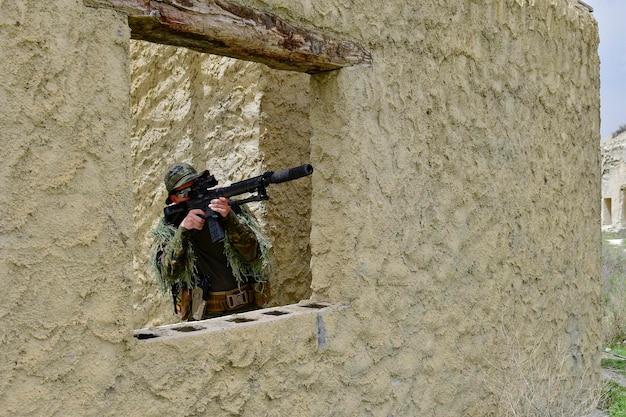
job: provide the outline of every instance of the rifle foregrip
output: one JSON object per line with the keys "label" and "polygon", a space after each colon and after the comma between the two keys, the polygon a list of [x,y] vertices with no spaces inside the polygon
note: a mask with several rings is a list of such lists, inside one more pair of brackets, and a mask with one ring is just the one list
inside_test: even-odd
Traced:
{"label": "rifle foregrip", "polygon": [[311,175],[313,172],[313,166],[309,164],[305,164],[300,166],[286,169],[278,172],[273,173],[270,178],[270,183],[280,183],[289,181],[297,179],[303,177]]}

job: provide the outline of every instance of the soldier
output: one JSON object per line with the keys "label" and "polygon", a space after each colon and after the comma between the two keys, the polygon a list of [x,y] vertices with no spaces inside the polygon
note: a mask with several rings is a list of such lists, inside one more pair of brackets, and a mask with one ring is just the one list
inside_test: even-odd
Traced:
{"label": "soldier", "polygon": [[[197,320],[254,309],[267,301],[267,282],[264,272],[267,262],[268,246],[254,217],[245,208],[229,206],[229,198],[221,197],[210,201],[209,208],[219,215],[219,219],[225,232],[225,240],[213,243],[206,223],[204,210],[192,209],[173,218],[162,218],[159,224],[153,231],[154,242],[152,248],[153,269],[162,290],[171,291],[176,312],[182,321]],[[201,175],[189,164],[179,163],[169,168],[163,180],[168,193],[166,204],[175,204],[188,201],[192,185]]]}

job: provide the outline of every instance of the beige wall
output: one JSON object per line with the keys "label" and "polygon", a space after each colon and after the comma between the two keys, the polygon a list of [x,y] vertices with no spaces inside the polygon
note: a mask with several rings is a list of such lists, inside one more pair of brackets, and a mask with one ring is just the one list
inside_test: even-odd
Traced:
{"label": "beige wall", "polygon": [[[555,386],[566,402],[599,380],[599,61],[597,27],[591,15],[568,0],[552,2],[502,1],[441,4],[441,2],[246,2],[259,8],[271,9],[298,23],[327,30],[362,43],[373,53],[372,67],[355,67],[310,77],[310,162],[316,167],[311,181],[311,299],[330,302],[336,307],[261,323],[230,324],[223,330],[145,341],[131,337],[140,302],[132,266],[133,244],[145,245],[134,236],[132,209],[162,200],[152,188],[141,189],[142,176],[152,177],[171,161],[190,154],[195,164],[207,160],[202,140],[179,141],[172,155],[170,144],[160,141],[175,116],[186,112],[154,114],[153,130],[137,135],[155,143],[131,145],[129,33],[123,19],[108,11],[85,9],[79,1],[29,2],[5,6],[0,21],[0,94],[6,103],[0,115],[9,161],[3,167],[1,402],[10,414],[158,416],[177,411],[185,415],[312,416],[503,416],[498,396],[527,371],[530,380],[564,377]],[[255,111],[235,117],[257,156],[257,170],[282,147],[263,150],[264,135],[254,132]],[[204,109],[180,126],[180,136],[196,137],[184,128],[204,121]],[[134,146],[163,148],[142,161]],[[516,368],[510,358],[528,359],[536,367]],[[259,91],[271,93],[278,87],[269,82]]]}
{"label": "beige wall", "polygon": [[0,172],[2,186],[0,264],[0,366],[4,376],[0,385],[2,412],[8,415],[74,415],[105,414],[109,408],[107,391],[124,372],[132,344],[130,290],[133,282],[132,265],[133,236],[130,151],[128,39],[130,35],[125,19],[112,12],[85,8],[80,1],[68,0],[48,2],[33,1],[2,2],[0,20],[0,90],[3,163]]}

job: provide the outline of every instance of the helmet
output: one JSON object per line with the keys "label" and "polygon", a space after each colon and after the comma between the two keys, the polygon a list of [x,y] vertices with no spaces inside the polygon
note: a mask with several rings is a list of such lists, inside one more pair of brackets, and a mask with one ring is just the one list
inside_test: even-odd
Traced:
{"label": "helmet", "polygon": [[186,163],[178,163],[170,168],[165,175],[164,180],[165,186],[169,194],[171,194],[173,190],[179,187],[184,184],[194,180],[201,176],[203,174],[197,172],[192,166]]}

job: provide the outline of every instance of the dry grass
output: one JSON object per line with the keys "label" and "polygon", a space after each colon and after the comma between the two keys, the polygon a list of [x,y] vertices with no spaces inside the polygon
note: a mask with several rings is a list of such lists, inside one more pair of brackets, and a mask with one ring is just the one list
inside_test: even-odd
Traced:
{"label": "dry grass", "polygon": [[[495,415],[502,417],[582,417],[592,415],[599,407],[611,409],[622,403],[615,400],[617,389],[609,389],[602,383],[594,383],[595,379],[576,366],[576,352],[572,352],[567,349],[549,349],[547,345],[539,340],[535,346],[524,346],[516,335],[510,335],[503,329],[501,333],[502,345],[505,359],[496,364],[490,362],[489,375],[486,379],[487,385],[495,398],[497,411]],[[603,334],[605,346],[613,346],[626,341],[626,241],[626,232],[618,233],[605,233],[602,248],[602,272],[601,270],[603,305]],[[625,410],[619,413],[610,415],[626,415]],[[624,239],[620,244],[617,239]]]}
{"label": "dry grass", "polygon": [[[562,349],[549,350],[539,344],[530,348],[525,348],[516,341],[517,337],[511,337],[503,331],[503,345],[507,354],[507,360],[499,365],[491,364],[492,377],[488,380],[488,385],[496,399],[498,411],[496,415],[500,417],[581,417],[590,415],[602,401],[602,385],[593,383],[594,379],[582,370],[576,368],[573,352]],[[546,355],[546,351],[551,351],[553,355]]]}

